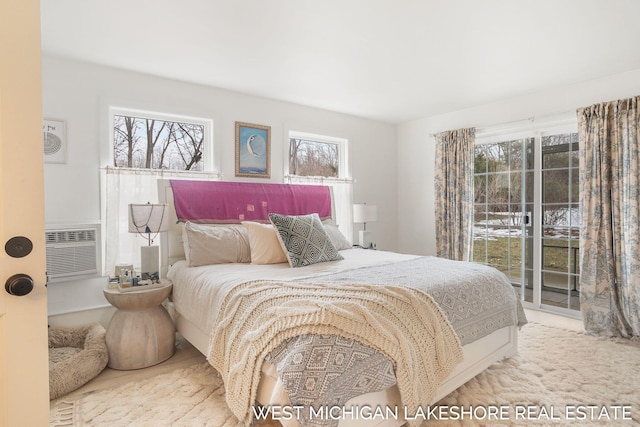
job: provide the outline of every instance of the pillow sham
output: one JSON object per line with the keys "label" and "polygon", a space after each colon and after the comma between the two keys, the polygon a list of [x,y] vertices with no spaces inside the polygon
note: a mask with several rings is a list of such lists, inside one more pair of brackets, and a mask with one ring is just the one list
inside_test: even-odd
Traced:
{"label": "pillow sham", "polygon": [[324,228],[318,214],[313,214],[297,216],[290,216],[271,213],[269,217],[271,221],[278,231],[278,238],[282,247],[286,254],[290,266],[294,268],[301,267],[318,263],[343,259],[336,249]]}
{"label": "pillow sham", "polygon": [[249,221],[245,221],[241,223],[245,228],[248,234],[251,257],[251,264],[274,264],[287,262],[287,258],[279,242],[276,229],[272,224],[265,224]]}
{"label": "pillow sham", "polygon": [[351,249],[352,245],[348,241],[344,235],[339,229],[339,226],[334,223],[333,220],[326,220],[321,222],[322,223],[331,241],[337,250]]}
{"label": "pillow sham", "polygon": [[192,267],[204,265],[227,263],[247,263],[251,261],[250,252],[249,236],[244,228],[240,225],[197,224],[197,223],[188,222],[184,224],[183,233],[183,244],[185,255],[188,265]]}

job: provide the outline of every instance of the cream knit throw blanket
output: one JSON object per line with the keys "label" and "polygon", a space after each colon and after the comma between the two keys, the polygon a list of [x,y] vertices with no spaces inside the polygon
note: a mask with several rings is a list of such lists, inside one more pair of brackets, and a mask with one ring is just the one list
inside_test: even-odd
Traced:
{"label": "cream knit throw blanket", "polygon": [[412,415],[418,407],[430,404],[436,389],[457,363],[463,359],[459,340],[445,316],[430,296],[420,290],[402,287],[352,284],[329,284],[265,281],[255,281],[236,286],[225,298],[211,336],[208,361],[222,376],[226,390],[226,400],[232,412],[247,426],[251,423],[253,416],[252,406],[256,396],[263,360],[268,353],[285,339],[307,333],[336,334],[355,339],[380,351],[393,362],[403,404]]}

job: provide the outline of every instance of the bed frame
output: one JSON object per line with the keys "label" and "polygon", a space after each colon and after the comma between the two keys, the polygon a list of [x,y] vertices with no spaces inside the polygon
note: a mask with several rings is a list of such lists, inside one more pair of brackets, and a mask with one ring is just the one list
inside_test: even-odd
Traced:
{"label": "bed frame", "polygon": [[[516,356],[517,350],[517,326],[501,328],[485,337],[462,347],[464,359],[447,378],[445,382],[439,387],[432,403],[436,402],[458,388],[494,363],[508,357]],[[176,328],[181,335],[202,353],[206,355],[208,350],[209,336],[188,320],[178,315],[176,321]]]}
{"label": "bed frame", "polygon": [[[438,389],[431,404],[435,403],[474,377],[494,363],[503,359],[517,354],[517,339],[518,329],[516,325],[500,329],[474,342],[462,347],[464,358],[456,367]],[[169,220],[169,231],[161,239],[161,275],[165,276],[169,266],[173,263],[184,258],[184,252],[181,239],[182,233],[182,224],[178,223],[173,201],[173,195],[169,180],[158,180],[158,186],[159,202],[168,204]],[[204,355],[208,354],[209,333],[201,330],[194,324],[176,312],[176,328],[178,332]],[[399,394],[394,386],[398,401],[397,404],[400,408]],[[258,395],[258,401],[262,400]]]}

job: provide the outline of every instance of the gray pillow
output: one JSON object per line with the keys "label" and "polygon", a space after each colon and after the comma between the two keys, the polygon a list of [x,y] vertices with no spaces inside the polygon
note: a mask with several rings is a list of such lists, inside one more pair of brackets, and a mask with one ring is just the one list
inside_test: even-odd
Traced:
{"label": "gray pillow", "polygon": [[230,263],[247,263],[251,261],[251,254],[249,242],[249,237],[244,227],[240,225],[224,225],[202,224],[187,222],[184,227],[183,232],[183,243],[186,259],[190,267],[213,264]]}
{"label": "gray pillow", "polygon": [[318,263],[343,259],[327,234],[318,215],[314,213],[309,215],[291,216],[276,214],[269,214],[269,218],[278,231],[278,237],[291,267],[301,267]]}
{"label": "gray pillow", "polygon": [[326,220],[322,222],[322,223],[327,233],[336,249],[341,250],[350,249],[353,247],[349,242],[336,224],[331,220]]}

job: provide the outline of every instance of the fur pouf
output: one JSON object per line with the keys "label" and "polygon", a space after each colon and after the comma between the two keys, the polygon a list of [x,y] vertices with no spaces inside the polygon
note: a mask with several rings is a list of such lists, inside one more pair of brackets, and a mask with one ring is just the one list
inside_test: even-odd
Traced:
{"label": "fur pouf", "polygon": [[95,323],[85,326],[72,328],[64,327],[50,327],[48,334],[50,394],[52,400],[62,396],[80,387],[98,375],[106,366],[108,362],[108,352],[105,340],[106,331],[100,324]]}

